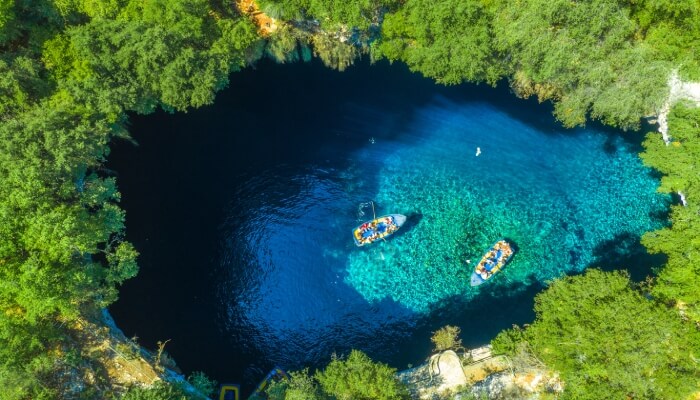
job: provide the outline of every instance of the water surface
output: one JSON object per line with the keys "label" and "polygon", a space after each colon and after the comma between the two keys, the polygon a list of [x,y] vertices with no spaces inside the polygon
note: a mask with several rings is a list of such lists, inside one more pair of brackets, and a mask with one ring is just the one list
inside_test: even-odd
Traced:
{"label": "water surface", "polygon": [[[420,362],[430,353],[430,332],[446,324],[460,325],[466,345],[484,344],[501,329],[531,321],[533,297],[548,280],[595,265],[607,268],[628,267],[639,280],[662,260],[647,256],[637,244],[639,234],[662,225],[669,198],[656,193],[657,178],[637,160],[638,137],[595,128],[564,130],[551,118],[549,107],[516,99],[507,90],[473,86],[439,87],[397,65],[361,65],[341,74],[316,64],[274,65],[264,62],[256,70],[233,74],[231,87],[219,96],[216,105],[184,114],[134,117],[131,131],[140,145],[119,144],[109,164],[117,173],[127,215],[127,235],[142,252],[140,276],[124,285],[120,301],[111,308],[120,327],[150,347],[158,340],[173,339],[167,347],[185,371],[202,370],[221,380],[239,382],[250,388],[275,364],[291,369],[323,366],[333,354],[359,348],[399,369]],[[373,214],[368,202],[374,201],[377,214],[402,213],[409,216],[408,225],[388,241],[361,248],[354,246],[350,229]],[[488,284],[474,289],[467,285],[471,267],[492,243],[505,236],[520,248],[510,264]]]}

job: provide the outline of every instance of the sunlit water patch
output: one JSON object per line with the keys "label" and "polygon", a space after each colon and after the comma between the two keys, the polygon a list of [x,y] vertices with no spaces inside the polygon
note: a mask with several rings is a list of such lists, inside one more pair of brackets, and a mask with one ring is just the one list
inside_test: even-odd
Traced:
{"label": "sunlit water patch", "polygon": [[[133,116],[131,130],[140,146],[119,142],[114,145],[108,168],[116,172],[127,219],[127,237],[139,251],[140,275],[121,286],[119,301],[109,308],[121,329],[149,348],[169,338],[167,349],[186,373],[201,370],[220,381],[242,383],[244,398],[275,364],[290,369],[324,367],[334,351],[342,356],[354,347],[398,369],[423,361],[430,353],[432,332],[447,324],[460,326],[465,347],[485,344],[504,328],[533,321],[533,299],[547,279],[594,265],[629,268],[641,279],[664,260],[648,256],[636,242],[643,231],[660,226],[667,198],[654,194],[656,182],[633,154],[640,149],[624,141],[619,133],[560,129],[545,105],[515,99],[507,88],[495,89],[465,85],[444,87],[411,73],[401,65],[362,63],[340,74],[319,63],[282,65],[262,62],[253,69],[231,75],[231,88],[218,94],[216,104],[181,114],[159,112],[147,117]],[[504,271],[475,291],[468,286],[468,273],[487,247],[502,236],[518,244],[519,251]],[[371,216],[370,199],[375,201],[377,214],[400,212],[411,216],[405,227],[387,241],[360,248],[354,245],[350,230]]]}
{"label": "sunlit water patch", "polygon": [[[346,282],[371,302],[389,298],[415,311],[425,311],[437,303],[456,296],[466,300],[484,290],[497,291],[502,295],[521,289],[535,281],[543,282],[599,262],[596,250],[611,243],[626,246],[624,241],[660,227],[659,220],[650,217],[662,214],[668,203],[668,197],[656,193],[657,181],[620,136],[589,130],[543,132],[483,103],[460,104],[438,101],[416,113],[402,142],[379,143],[358,154],[357,165],[371,164],[376,170],[362,170],[361,176],[369,176],[377,181],[375,198],[382,212],[397,212],[411,216],[408,230],[389,241],[348,253]],[[471,288],[468,282],[473,266],[498,238],[509,238],[520,249],[509,265],[486,286]]]}
{"label": "sunlit water patch", "polygon": [[[591,130],[544,130],[513,117],[491,105],[479,102],[455,103],[437,97],[401,124],[401,131],[383,134],[381,130],[399,126],[387,115],[360,108],[349,114],[358,116],[356,123],[344,122],[353,129],[378,132],[357,150],[347,154],[332,146],[321,150],[328,161],[296,169],[281,163],[251,176],[235,195],[221,236],[225,238],[222,268],[233,270],[231,280],[225,280],[220,292],[229,305],[226,318],[228,329],[240,331],[245,326],[256,347],[269,358],[285,365],[308,365],[335,351],[361,348],[377,356],[392,351],[391,343],[409,335],[422,314],[448,302],[464,304],[487,291],[492,297],[505,297],[565,274],[580,271],[599,260],[603,246],[625,247],[645,231],[659,228],[669,199],[655,192],[658,182],[640,162],[632,146],[618,135]],[[406,226],[389,240],[358,249],[353,242],[350,229],[373,215],[368,200],[375,201],[377,214],[400,213],[410,216]],[[478,288],[469,287],[469,274],[485,250],[499,238],[511,239],[519,249],[511,263],[489,283]]]}
{"label": "sunlit water patch", "polygon": [[[226,239],[223,266],[236,272],[220,291],[228,306],[226,319],[230,328],[240,330],[241,325],[249,328],[247,342],[252,343],[277,364],[289,366],[313,364],[328,357],[334,351],[342,353],[352,348],[361,348],[375,354],[392,353],[391,340],[381,340],[372,345],[372,339],[392,331],[393,340],[399,340],[412,332],[415,322],[412,311],[392,301],[369,303],[344,282],[346,261],[353,248],[350,232],[356,205],[347,191],[353,184],[349,173],[315,166],[291,174],[286,165],[280,165],[249,180],[235,196],[238,200],[223,228]],[[247,218],[239,213],[251,213]]]}

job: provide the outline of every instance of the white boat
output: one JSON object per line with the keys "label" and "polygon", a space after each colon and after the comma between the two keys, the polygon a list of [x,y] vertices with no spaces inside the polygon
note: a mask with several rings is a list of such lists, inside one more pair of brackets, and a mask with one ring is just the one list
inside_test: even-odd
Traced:
{"label": "white boat", "polygon": [[471,286],[477,286],[482,284],[490,279],[503,268],[515,253],[515,248],[507,241],[503,239],[498,241],[489,249],[476,266],[474,272],[472,273],[470,282]]}
{"label": "white boat", "polygon": [[366,222],[353,229],[353,238],[357,246],[363,246],[384,239],[393,234],[406,222],[407,218],[406,216],[399,214],[388,214]]}

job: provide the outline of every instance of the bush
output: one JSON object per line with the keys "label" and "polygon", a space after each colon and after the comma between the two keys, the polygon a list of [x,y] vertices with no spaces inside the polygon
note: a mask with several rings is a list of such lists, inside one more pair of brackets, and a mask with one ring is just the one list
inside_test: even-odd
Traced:
{"label": "bush", "polygon": [[318,372],[315,376],[325,392],[339,400],[390,400],[407,398],[408,392],[404,385],[398,381],[395,375],[396,370],[385,364],[373,362],[367,355],[357,350],[353,350],[345,360],[334,358],[323,372]]}
{"label": "bush", "polygon": [[211,379],[202,372],[197,371],[191,374],[188,378],[188,382],[198,391],[206,396],[210,396],[214,393],[217,388],[218,384],[216,381]]}
{"label": "bush", "polygon": [[194,398],[190,396],[179,386],[160,381],[148,388],[138,387],[136,386],[129,389],[121,399],[122,400],[189,400]]}
{"label": "bush", "polygon": [[441,352],[447,350],[456,350],[462,347],[462,343],[460,338],[458,337],[460,333],[460,328],[455,326],[448,325],[440,329],[434,333],[431,339],[435,346],[435,351]]}

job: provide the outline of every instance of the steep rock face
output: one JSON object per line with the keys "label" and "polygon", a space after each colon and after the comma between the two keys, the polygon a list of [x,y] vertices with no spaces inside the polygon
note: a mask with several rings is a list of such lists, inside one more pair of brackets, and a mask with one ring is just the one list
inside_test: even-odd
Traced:
{"label": "steep rock face", "polygon": [[156,360],[153,355],[137,346],[133,341],[129,340],[117,326],[107,310],[103,310],[102,316],[107,329],[103,334],[98,343],[99,348],[103,353],[102,361],[111,381],[122,387],[127,387],[132,385],[149,386],[162,379],[159,370],[165,370],[159,364],[161,360]]}
{"label": "steep rock face", "polygon": [[96,398],[106,398],[110,395],[123,393],[131,386],[149,387],[162,380],[181,382],[189,391],[193,391],[179,372],[173,361],[161,349],[157,352],[153,353],[142,348],[134,340],[127,338],[117,326],[107,310],[91,312],[84,316],[71,322],[68,328],[70,349],[77,349],[79,357],[79,365],[69,364],[57,374],[58,380],[57,385],[64,395],[76,397],[84,396],[89,393]]}

